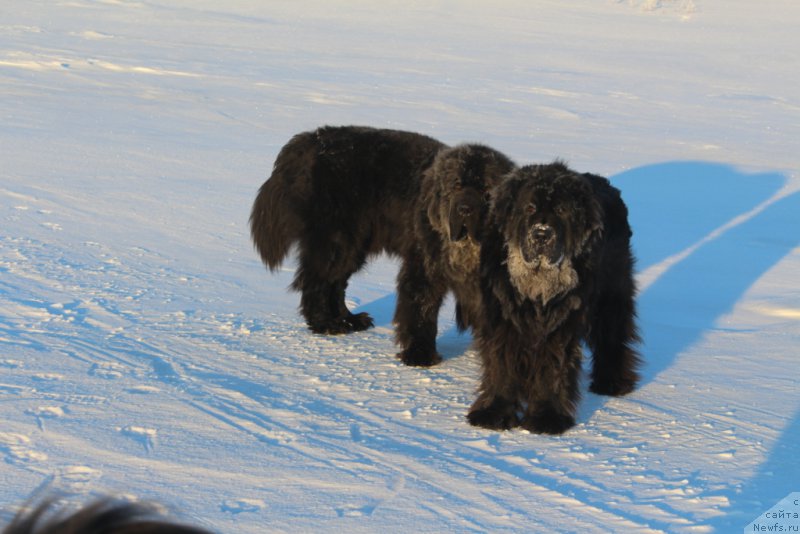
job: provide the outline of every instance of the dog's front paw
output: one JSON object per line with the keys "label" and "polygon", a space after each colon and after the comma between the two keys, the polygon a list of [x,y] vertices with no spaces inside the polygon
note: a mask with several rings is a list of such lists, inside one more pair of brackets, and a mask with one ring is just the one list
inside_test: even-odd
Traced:
{"label": "dog's front paw", "polygon": [[472,407],[467,416],[468,421],[471,425],[493,430],[507,430],[519,425],[519,420],[516,411],[516,406],[512,403],[500,400],[495,400],[487,406],[480,407],[476,407],[477,403]]}
{"label": "dog's front paw", "polygon": [[575,425],[575,421],[574,416],[557,411],[553,407],[548,405],[526,414],[523,418],[520,424],[521,427],[533,433],[558,435],[563,433],[567,430]]}
{"label": "dog's front paw", "polygon": [[593,393],[600,395],[611,396],[617,397],[626,395],[634,391],[637,383],[637,378],[631,377],[617,378],[615,379],[604,377],[605,378],[595,377],[589,387],[589,390]]}
{"label": "dog's front paw", "polygon": [[417,367],[430,367],[440,363],[442,359],[439,353],[434,350],[422,350],[409,348],[404,350],[396,355],[405,365]]}

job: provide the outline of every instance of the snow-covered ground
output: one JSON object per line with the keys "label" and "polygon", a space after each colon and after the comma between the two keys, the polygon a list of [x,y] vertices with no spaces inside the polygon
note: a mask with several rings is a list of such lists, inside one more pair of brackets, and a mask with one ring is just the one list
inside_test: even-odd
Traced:
{"label": "snow-covered ground", "polygon": [[[798,153],[800,134],[800,5],[795,1],[630,0],[381,2],[154,0],[4,0],[0,8],[0,525],[35,491],[65,491],[78,501],[103,493],[124,494],[166,503],[182,518],[220,532],[737,532],[792,491],[800,491],[800,175]],[[468,337],[455,334],[452,303],[442,312],[440,346],[446,361],[431,370],[407,368],[395,361],[392,338],[395,262],[380,257],[350,283],[350,304],[375,315],[376,329],[347,337],[312,336],[297,313],[298,295],[287,292],[293,265],[275,276],[264,271],[248,239],[249,208],[281,145],[294,133],[324,124],[363,124],[424,132],[448,143],[480,141],[501,149],[521,164],[563,158],[578,170],[609,175],[629,204],[638,258],[645,380],[633,395],[618,400],[584,394],[577,427],[560,437],[475,429],[463,419],[477,385],[478,365]]]}

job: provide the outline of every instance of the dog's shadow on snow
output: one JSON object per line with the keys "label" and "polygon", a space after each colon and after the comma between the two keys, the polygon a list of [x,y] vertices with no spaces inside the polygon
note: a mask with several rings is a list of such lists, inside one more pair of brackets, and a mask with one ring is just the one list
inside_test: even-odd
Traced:
{"label": "dog's shadow on snow", "polygon": [[[619,188],[629,210],[629,220],[634,233],[632,244],[637,262],[637,313],[642,342],[639,348],[643,358],[641,386],[653,381],[659,374],[673,365],[678,356],[709,330],[720,330],[717,320],[730,311],[748,288],[795,247],[800,239],[795,215],[800,209],[800,195],[793,194],[767,204],[785,186],[786,178],[776,173],[744,174],[727,165],[702,162],[672,162],[642,167],[610,177],[612,184]],[[605,397],[587,395],[579,420],[585,420],[605,403]]]}
{"label": "dog's shadow on snow", "polygon": [[389,294],[369,302],[357,306],[352,313],[361,313],[366,312],[372,317],[375,325],[380,326],[391,327],[394,312],[396,305],[397,297],[396,293],[389,293]]}
{"label": "dog's shadow on snow", "polygon": [[696,162],[677,162],[643,167],[614,176],[610,181],[621,190],[629,209],[640,287],[637,303],[640,329],[643,339],[641,349],[644,359],[643,384],[648,383],[675,362],[677,356],[699,340],[705,331],[725,329],[717,321],[730,311],[752,285],[800,243],[800,194],[795,193],[770,202],[786,183],[786,177],[776,173],[744,174],[727,165]]}
{"label": "dog's shadow on snow", "polygon": [[[611,182],[620,189],[628,206],[641,288],[637,301],[644,363],[642,385],[646,385],[675,363],[679,355],[699,341],[705,332],[727,330],[720,322],[750,287],[800,243],[800,192],[776,197],[786,183],[786,177],[776,173],[744,174],[727,165],[697,162],[674,162],[638,168],[612,177]],[[789,477],[771,477],[770,473],[780,472],[795,463],[800,453],[800,417],[799,413],[786,414],[790,422],[765,463],[740,491],[730,490],[728,510],[732,513],[718,519],[712,526],[717,533],[739,530],[760,513],[797,488]],[[578,420],[586,420],[608,400],[594,395],[586,395]],[[753,503],[764,503],[761,511]],[[776,410],[789,408],[777,405]]]}

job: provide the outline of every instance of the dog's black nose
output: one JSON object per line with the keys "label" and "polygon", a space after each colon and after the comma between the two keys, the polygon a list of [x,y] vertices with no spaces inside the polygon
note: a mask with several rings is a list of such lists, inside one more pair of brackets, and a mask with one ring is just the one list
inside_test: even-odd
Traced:
{"label": "dog's black nose", "polygon": [[546,224],[535,224],[531,230],[531,234],[534,240],[541,243],[546,243],[550,241],[554,238],[555,234],[555,230],[550,226]]}
{"label": "dog's black nose", "polygon": [[463,217],[469,217],[472,213],[473,209],[472,206],[466,203],[461,203],[463,204],[458,205],[457,210],[458,214]]}

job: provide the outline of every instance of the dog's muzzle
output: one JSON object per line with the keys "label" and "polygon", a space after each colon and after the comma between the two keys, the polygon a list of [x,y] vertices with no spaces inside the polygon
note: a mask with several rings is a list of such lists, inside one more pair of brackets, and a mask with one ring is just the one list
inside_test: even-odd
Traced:
{"label": "dog's muzzle", "polygon": [[563,251],[558,239],[556,230],[550,225],[542,223],[536,223],[528,231],[522,247],[523,258],[528,263],[546,263],[552,266],[557,266],[563,259]]}
{"label": "dog's muzzle", "polygon": [[468,237],[477,240],[479,231],[481,215],[481,206],[482,200],[478,193],[465,191],[455,200],[451,206],[449,215],[450,231],[450,237],[451,241],[460,241]]}

